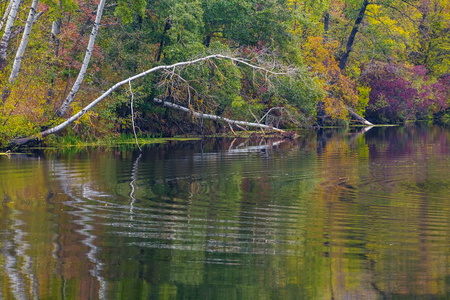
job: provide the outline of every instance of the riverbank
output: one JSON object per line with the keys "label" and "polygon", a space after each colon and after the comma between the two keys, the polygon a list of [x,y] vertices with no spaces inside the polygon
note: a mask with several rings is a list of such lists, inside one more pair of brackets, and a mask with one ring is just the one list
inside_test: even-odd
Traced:
{"label": "riverbank", "polygon": [[[228,138],[257,139],[257,140],[274,138],[279,139],[294,139],[300,136],[314,134],[321,130],[325,130],[334,129],[340,132],[358,130],[366,131],[374,127],[390,127],[403,126],[398,124],[385,124],[370,126],[355,124],[344,126],[327,126],[319,128],[315,127],[304,128],[287,131],[283,133],[264,130],[246,131],[232,131],[203,135],[193,134],[179,135],[171,137],[166,137],[151,135],[137,135],[137,144],[135,137],[131,134],[122,134],[110,135],[99,137],[72,134],[61,136],[49,136],[37,143],[16,148],[8,146],[0,147],[0,155],[9,155],[14,152],[22,153],[31,150],[38,150],[42,149],[51,150],[77,149],[92,148],[119,148],[128,149],[134,147],[138,144],[141,147],[153,144],[163,144],[171,142],[178,142],[218,138]],[[425,126],[431,122],[408,122],[406,125],[413,123]]]}
{"label": "riverbank", "polygon": [[[110,148],[121,146],[131,146],[136,145],[143,146],[153,144],[162,144],[174,141],[187,141],[200,140],[204,138],[287,138],[291,139],[296,137],[298,131],[291,131],[283,133],[262,131],[235,131],[201,136],[202,135],[188,135],[169,137],[165,137],[149,135],[138,135],[137,139],[131,134],[124,134],[99,137],[90,137],[73,135],[63,136],[51,136],[47,137],[38,143],[20,147],[20,149],[57,149],[101,147]],[[3,148],[0,147],[0,154],[8,155],[7,151],[13,150],[7,147]]]}

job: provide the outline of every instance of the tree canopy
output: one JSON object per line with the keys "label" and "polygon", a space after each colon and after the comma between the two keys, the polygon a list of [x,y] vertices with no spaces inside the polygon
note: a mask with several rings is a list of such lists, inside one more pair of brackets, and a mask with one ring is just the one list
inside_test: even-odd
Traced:
{"label": "tree canopy", "polygon": [[166,100],[188,108],[194,112],[253,122],[268,113],[265,123],[284,128],[315,125],[319,117],[329,123],[349,122],[351,110],[375,123],[399,123],[415,119],[428,119],[435,115],[448,116],[450,69],[450,0],[378,0],[303,1],[289,0],[231,1],[217,0],[139,0],[107,2],[102,6],[101,2],[62,0],[54,1],[8,0],[0,6],[2,16],[0,76],[2,91],[0,122],[0,144],[5,145],[14,138],[36,134],[64,121],[101,95],[113,85],[148,69],[216,54],[228,55],[271,70],[294,70],[287,75],[273,77],[232,61],[220,60],[152,74],[133,82],[134,114],[132,119],[130,102],[131,92],[127,85],[116,90],[94,110],[87,112],[67,131],[94,137],[130,132],[134,120],[139,134],[161,135],[228,130],[228,126],[184,115],[156,103],[153,98]]}

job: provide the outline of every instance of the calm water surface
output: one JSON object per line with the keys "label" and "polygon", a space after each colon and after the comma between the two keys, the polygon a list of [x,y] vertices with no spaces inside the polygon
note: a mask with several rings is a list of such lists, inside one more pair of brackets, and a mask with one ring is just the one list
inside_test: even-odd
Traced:
{"label": "calm water surface", "polygon": [[450,129],[410,125],[406,127],[373,128],[365,133],[357,130],[309,132],[292,141],[252,141],[227,139],[176,143],[146,147],[142,154],[134,150],[93,150],[77,152],[48,152],[0,158],[0,299],[412,299],[450,299]]}

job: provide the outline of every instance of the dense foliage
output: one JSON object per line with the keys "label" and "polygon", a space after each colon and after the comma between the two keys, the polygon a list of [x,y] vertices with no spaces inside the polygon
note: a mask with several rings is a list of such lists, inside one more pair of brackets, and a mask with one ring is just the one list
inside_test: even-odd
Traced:
{"label": "dense foliage", "polygon": [[139,80],[121,88],[94,110],[85,114],[69,131],[94,137],[131,131],[130,99],[133,94],[138,133],[154,135],[170,135],[193,132],[215,132],[229,126],[196,119],[154,104],[152,98],[157,97],[176,102],[193,110],[252,122],[270,112],[265,121],[275,126],[288,127],[313,125],[318,112],[328,120],[348,120],[348,108],[377,123],[396,123],[414,119],[430,118],[434,114],[446,116],[449,100],[450,60],[450,1],[446,0],[382,0],[375,2],[364,0],[319,1],[271,0],[250,1],[224,0],[138,0],[106,2],[87,70],[77,94],[62,118],[56,116],[56,112],[68,95],[82,65],[95,22],[98,2],[79,0],[46,1],[39,3],[24,54],[16,80],[10,78],[22,40],[32,0],[22,0],[13,24],[8,28],[8,4],[20,0],[5,0],[0,7],[3,18],[1,53],[6,53],[5,60],[0,56],[0,78],[2,89],[0,124],[0,144],[4,145],[13,138],[37,133],[60,122],[89,103],[117,82],[155,66],[171,64],[216,53],[221,53],[246,59],[253,64],[273,70],[291,70],[285,75],[275,76],[229,61],[217,60],[177,70],[155,73]]}

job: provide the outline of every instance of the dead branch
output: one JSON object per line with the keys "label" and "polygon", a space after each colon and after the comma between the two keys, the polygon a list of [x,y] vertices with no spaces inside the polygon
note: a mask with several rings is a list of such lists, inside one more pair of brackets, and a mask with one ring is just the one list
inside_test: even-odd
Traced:
{"label": "dead branch", "polygon": [[133,106],[134,102],[134,94],[132,90],[131,82],[129,80],[129,86],[131,97],[131,104],[130,102],[131,111],[132,125],[135,141],[137,146],[142,153],[142,150],[138,142],[138,139],[136,133],[134,117],[134,110]]}
{"label": "dead branch", "polygon": [[215,115],[209,114],[200,113],[188,108],[166,101],[160,99],[154,98],[153,101],[164,106],[183,111],[187,113],[191,113],[194,117],[206,119],[210,119],[218,121],[222,121],[231,124],[255,127],[264,128],[272,130],[279,132],[284,132],[286,131],[267,125],[261,124],[243,121],[229,119],[227,118]]}

